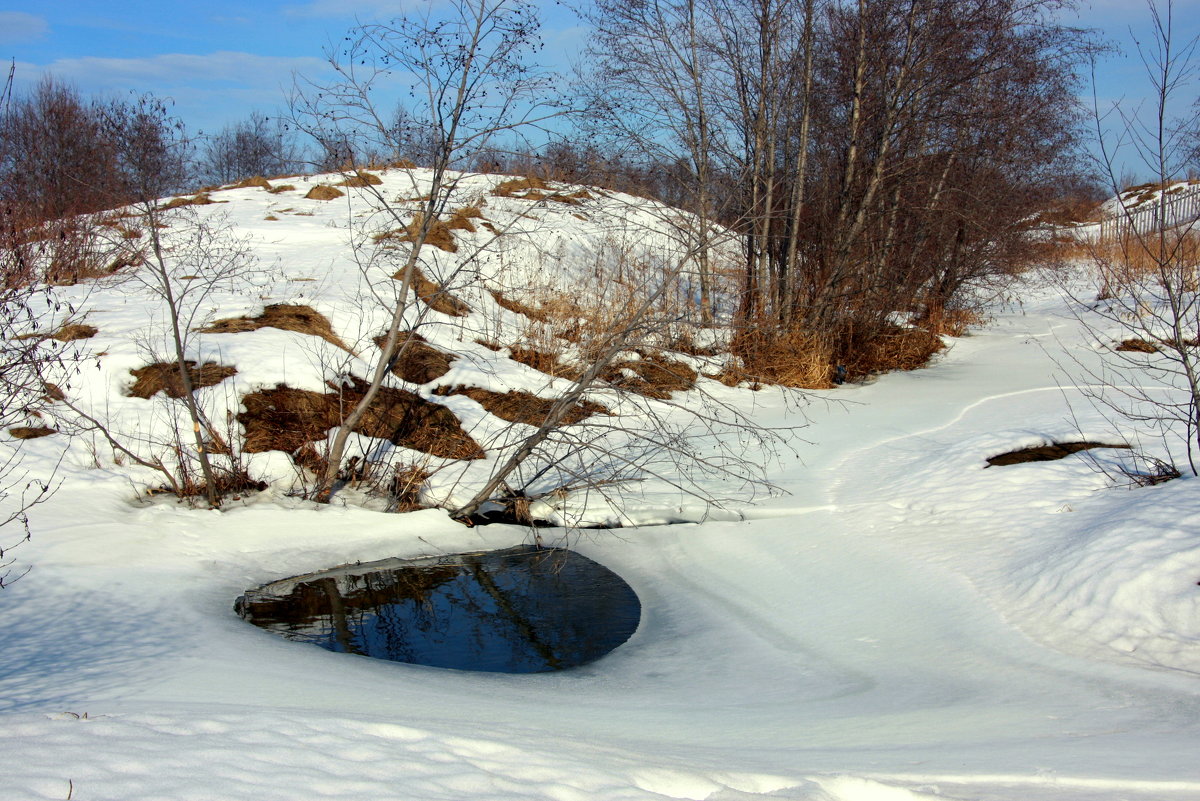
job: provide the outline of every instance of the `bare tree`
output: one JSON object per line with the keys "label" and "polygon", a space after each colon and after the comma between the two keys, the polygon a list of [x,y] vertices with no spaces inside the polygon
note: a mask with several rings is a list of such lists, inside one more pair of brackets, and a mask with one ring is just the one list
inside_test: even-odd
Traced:
{"label": "bare tree", "polygon": [[[1191,91],[1198,74],[1198,37],[1180,43],[1172,2],[1147,3],[1153,33],[1148,41],[1136,43],[1151,93],[1149,102],[1133,108],[1118,104],[1107,113],[1096,107],[1095,116],[1104,169],[1116,199],[1111,233],[1092,246],[1092,261],[1101,283],[1101,298],[1087,303],[1080,315],[1106,357],[1098,370],[1079,365],[1095,386],[1089,397],[1112,416],[1146,426],[1163,438],[1171,463],[1178,459],[1170,452],[1181,443],[1190,473],[1200,475],[1200,353],[1200,222],[1194,213],[1181,217],[1173,213],[1175,195],[1190,191],[1185,181],[1192,154],[1188,137],[1197,127],[1200,111],[1195,106],[1181,119],[1172,119],[1170,110],[1179,94]],[[1117,160],[1132,155],[1154,180],[1132,189],[1123,186]],[[1175,468],[1164,463],[1156,466],[1161,471]],[[1115,129],[1105,130],[1111,119]]]}
{"label": "bare tree", "polygon": [[301,157],[293,139],[280,118],[270,118],[255,110],[248,119],[228,125],[204,141],[199,161],[199,169],[207,183],[225,184],[256,176],[274,176],[288,174],[300,169]]}
{"label": "bare tree", "polygon": [[[445,210],[457,183],[451,169],[468,164],[473,155],[492,147],[500,136],[521,136],[561,113],[545,101],[551,94],[546,75],[529,61],[539,45],[537,16],[533,5],[523,0],[453,0],[387,23],[364,25],[351,32],[345,51],[328,55],[339,80],[331,85],[305,87],[295,98],[299,119],[318,140],[343,143],[349,153],[371,153],[402,160],[410,141],[406,133],[414,125],[431,148],[427,192],[398,271],[400,282],[391,310],[390,324],[381,340],[379,356],[358,402],[349,410],[332,442],[316,497],[327,501],[337,479],[351,432],[363,418],[410,340],[404,333],[406,316],[414,297],[415,276],[431,231]],[[410,83],[410,103],[404,115],[388,114],[378,106],[374,88],[396,77]],[[399,228],[409,227],[408,212],[367,184],[379,209]]]}

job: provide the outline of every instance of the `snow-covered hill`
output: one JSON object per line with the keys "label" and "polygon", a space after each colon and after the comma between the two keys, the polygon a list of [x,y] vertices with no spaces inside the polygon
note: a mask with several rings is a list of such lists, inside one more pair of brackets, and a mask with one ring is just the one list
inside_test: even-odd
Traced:
{"label": "snow-covered hill", "polygon": [[[275,483],[214,513],[143,495],[155,476],[114,461],[102,443],[74,442],[62,463],[60,491],[32,513],[32,539],[14,553],[32,572],[0,593],[0,798],[31,799],[804,799],[811,801],[1200,799],[1200,506],[1192,478],[1133,489],[1115,487],[1097,465],[1120,465],[1124,451],[1095,450],[1054,461],[988,466],[988,457],[1033,445],[1081,439],[1158,446],[1124,421],[1113,424],[1088,403],[1076,365],[1095,365],[1107,352],[1079,322],[1088,309],[1032,275],[1014,302],[925,369],[806,395],[697,380],[721,408],[737,408],[770,430],[807,423],[796,451],[765,455],[770,479],[787,493],[739,503],[728,519],[603,531],[540,530],[543,542],[565,543],[623,575],[643,600],[643,624],[627,643],[592,665],[560,673],[516,676],[453,672],[347,656],[277,639],[237,619],[232,602],[245,588],[338,563],[514,545],[532,538],[529,529],[500,525],[464,528],[436,509],[396,515],[355,503],[320,506],[286,494],[297,472],[283,450],[248,454],[250,468]],[[464,179],[461,207],[479,206],[478,232],[454,231],[459,253],[435,253],[439,270],[452,272],[488,221],[507,250],[472,263],[470,281],[435,274],[471,312],[459,317],[434,312],[419,330],[431,346],[455,356],[446,374],[428,383],[396,383],[450,409],[484,450],[504,447],[507,424],[487,418],[479,400],[434,391],[459,385],[553,396],[558,380],[507,357],[536,327],[489,292],[529,302],[530,286],[595,287],[597,255],[642,248],[642,262],[667,264],[673,246],[669,214],[644,202],[587,190],[579,203],[496,197],[497,176]],[[330,201],[305,200],[304,178],[274,195],[260,187],[214,192],[198,213],[226,216],[264,266],[255,287],[217,288],[202,311],[206,321],[259,316],[272,304],[307,305],[324,316],[346,349],[317,336],[269,327],[200,336],[198,357],[238,371],[201,393],[213,413],[278,383],[320,394],[338,374],[357,373],[381,324],[359,267],[380,250],[350,245],[396,228],[357,204],[358,189]],[[96,332],[70,391],[122,426],[162,426],[169,403],[127,395],[163,317],[152,297],[127,283],[67,288]],[[640,481],[646,518],[691,517],[667,481]],[[64,437],[25,440],[26,465],[36,469],[63,453]],[[384,176],[388,195],[419,191],[397,170]],[[603,258],[601,292],[619,259]],[[704,357],[670,356],[703,371]],[[511,226],[525,221],[540,234],[519,235]]]}

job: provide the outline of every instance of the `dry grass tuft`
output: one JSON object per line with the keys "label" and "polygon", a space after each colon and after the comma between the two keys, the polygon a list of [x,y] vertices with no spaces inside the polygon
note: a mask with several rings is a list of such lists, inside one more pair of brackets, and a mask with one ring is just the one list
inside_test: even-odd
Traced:
{"label": "dry grass tuft", "polygon": [[[462,395],[470,398],[481,404],[490,414],[510,422],[521,423],[537,427],[544,425],[556,400],[539,397],[525,391],[517,390],[501,393],[477,387],[459,386],[452,388],[441,388],[436,391],[438,395]],[[600,404],[584,400],[574,405],[559,421],[559,425],[570,425],[578,423],[594,414],[609,414],[608,409]]]}
{"label": "dry grass tuft", "polygon": [[[136,380],[128,394],[133,397],[148,399],[158,392],[165,392],[170,398],[183,398],[185,393],[178,366],[175,362],[158,362],[130,371]],[[215,385],[238,372],[235,367],[208,362],[198,367],[194,361],[188,360],[186,366],[194,390]]]}
{"label": "dry grass tuft", "polygon": [[305,196],[306,199],[311,199],[323,201],[333,200],[344,195],[343,192],[331,186],[320,184],[311,188]]}
{"label": "dry grass tuft", "polygon": [[355,174],[346,178],[337,185],[353,188],[362,188],[362,187],[379,185],[383,183],[381,178],[373,173],[362,170],[358,170]]}
{"label": "dry grass tuft", "polygon": [[290,184],[285,184],[273,187],[268,190],[271,194],[278,194],[290,191],[295,191],[296,187]]}
{"label": "dry grass tuft", "polygon": [[[472,308],[463,301],[455,297],[443,287],[430,280],[414,265],[412,286],[418,297],[432,309],[449,316],[460,317],[470,314]],[[403,280],[403,269],[392,276],[394,280]]]}
{"label": "dry grass tuft", "polygon": [[825,389],[833,386],[832,348],[825,339],[800,331],[782,332],[757,328],[752,328],[738,334],[731,344],[731,353],[737,358],[717,379],[729,385],[736,385],[744,381],[754,384],[774,384],[791,387],[811,389]]}
{"label": "dry grass tuft", "polygon": [[410,466],[396,465],[387,489],[387,493],[393,502],[392,511],[400,513],[413,511],[424,508],[420,498],[420,492],[424,484],[432,474],[418,466]]}
{"label": "dry grass tuft", "polygon": [[549,352],[529,347],[518,346],[511,349],[510,358],[531,368],[548,375],[574,381],[582,375],[582,371],[576,367],[560,361],[557,355]]}
{"label": "dry grass tuft", "polygon": [[921,328],[902,328],[898,326],[889,326],[885,331],[865,340],[848,337],[840,362],[845,366],[847,379],[860,378],[874,373],[900,370],[907,371],[924,367],[934,355],[945,347],[938,335]]}
{"label": "dry grass tuft", "polygon": [[483,220],[484,216],[480,208],[476,206],[467,206],[458,209],[453,213],[446,224],[449,229],[454,230],[464,230],[473,233],[477,230],[475,226],[470,220],[475,219]]}
{"label": "dry grass tuft", "polygon": [[569,205],[579,205],[582,200],[592,199],[593,195],[582,189],[572,193],[555,192],[544,180],[534,176],[507,180],[496,185],[492,191],[493,196],[535,201],[549,200]]}
{"label": "dry grass tuft", "polygon": [[32,339],[39,340],[52,339],[62,342],[68,342],[90,338],[100,331],[96,327],[84,324],[67,324],[53,334],[35,333],[22,334],[13,338],[17,340],[28,340]]}
{"label": "dry grass tuft", "polygon": [[24,440],[40,438],[57,433],[55,429],[43,426],[38,427],[13,427],[8,429],[8,434],[15,439]]}
{"label": "dry grass tuft", "polygon": [[234,189],[258,187],[272,192],[272,187],[269,181],[264,176],[257,176],[244,179],[233,186]]}
{"label": "dry grass tuft", "polygon": [[535,176],[518,178],[502,181],[493,188],[492,195],[500,197],[521,197],[516,193],[542,190],[549,190],[550,188],[544,181]]}
{"label": "dry grass tuft", "polygon": [[599,376],[615,388],[658,399],[668,399],[675,391],[687,391],[693,389],[698,375],[690,366],[656,353],[641,353],[642,358],[615,361]]}
{"label": "dry grass tuft", "polygon": [[[406,381],[416,384],[424,384],[437,379],[449,372],[450,366],[455,357],[428,344],[426,340],[415,332],[402,332],[400,341],[405,351],[391,368],[392,373]],[[382,335],[374,339],[375,344],[382,348],[387,336]],[[405,337],[410,339],[406,346],[402,344]]]}
{"label": "dry grass tuft", "polygon": [[[454,226],[440,220],[435,220],[430,226],[423,243],[450,253],[456,253],[458,248],[451,230]],[[376,235],[372,238],[378,243],[386,243],[391,242],[406,243],[417,242],[424,219],[423,214],[417,213],[405,229],[389,231]],[[469,230],[474,230],[472,225]]]}
{"label": "dry grass tuft", "polygon": [[498,305],[512,312],[523,315],[537,322],[548,322],[550,318],[548,313],[541,309],[532,307],[505,295],[500,292],[492,289],[490,293]]}
{"label": "dry grass tuft", "polygon": [[203,192],[192,197],[176,197],[162,206],[161,209],[166,210],[182,207],[189,206],[209,205],[219,202],[228,202],[226,201],[215,201],[211,199],[207,193]]}
{"label": "dry grass tuft", "polygon": [[62,342],[68,342],[86,339],[93,337],[98,333],[99,329],[94,326],[79,323],[65,325],[52,335],[50,338]]}
{"label": "dry grass tuft", "polygon": [[318,337],[348,352],[353,352],[334,332],[328,319],[309,306],[286,304],[272,304],[265,307],[262,314],[254,318],[229,318],[216,321],[204,328],[200,329],[200,333],[236,333],[253,331],[265,327],[270,327]]}
{"label": "dry grass tuft", "polygon": [[329,429],[337,424],[336,406],[330,406],[329,395],[277,385],[274,389],[263,390],[245,395],[241,400],[245,410],[237,418],[244,430],[243,452],[254,453],[278,450],[294,453],[303,450],[316,452],[311,447],[304,449],[308,443],[324,438]]}
{"label": "dry grass tuft", "polygon": [[281,218],[279,218],[274,215],[268,215],[264,217],[265,222],[266,221],[277,221]]}
{"label": "dry grass tuft", "polygon": [[1151,354],[1159,352],[1159,348],[1155,345],[1139,338],[1131,338],[1123,341],[1114,347],[1114,351],[1134,352],[1138,352]]}
{"label": "dry grass tuft", "polygon": [[[324,394],[279,385],[274,389],[248,394],[242,400],[246,411],[237,416],[245,431],[244,451],[249,453],[277,450],[298,453],[308,444],[324,438],[364,396],[367,384],[356,378],[352,386]],[[397,445],[449,459],[484,459],[485,453],[462,428],[454,414],[447,408],[429,402],[410,392],[384,387],[377,394],[355,432],[367,436],[388,440]]]}
{"label": "dry grass tuft", "polygon": [[409,159],[405,158],[400,158],[393,161],[389,164],[387,166],[391,168],[409,170],[418,168],[417,167],[416,163]]}

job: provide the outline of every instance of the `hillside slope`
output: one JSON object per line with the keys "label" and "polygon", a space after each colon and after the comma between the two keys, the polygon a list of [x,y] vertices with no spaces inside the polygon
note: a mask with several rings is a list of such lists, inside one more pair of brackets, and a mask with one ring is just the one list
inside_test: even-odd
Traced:
{"label": "hillside slope", "polygon": [[[625,577],[642,600],[642,623],[629,641],[595,663],[559,673],[516,675],[465,673],[348,656],[277,638],[236,618],[233,600],[249,587],[342,563],[505,547],[535,539],[529,528],[505,525],[463,527],[438,509],[383,515],[369,501],[319,505],[288,495],[296,472],[283,450],[249,454],[247,463],[276,483],[215,513],[144,494],[154,475],[113,462],[102,441],[73,443],[61,467],[60,491],[32,513],[32,539],[13,553],[33,570],[0,593],[0,748],[6,757],[0,797],[28,799],[619,799],[802,799],[806,801],[1189,801],[1200,797],[1200,506],[1191,477],[1139,488],[1116,486],[1108,474],[1130,467],[1128,451],[1105,447],[1049,461],[989,466],[989,458],[1027,447],[1074,440],[1135,444],[1166,457],[1148,430],[1108,418],[1088,402],[1088,382],[1073,370],[1102,362],[1120,331],[1085,327],[1089,307],[1061,291],[1094,298],[1095,279],[1081,267],[1052,281],[1032,274],[983,329],[958,340],[928,368],[803,396],[769,387],[756,392],[699,379],[719,417],[732,406],[769,431],[807,423],[794,454],[730,434],[735,451],[763,465],[780,492],[697,522],[615,530],[540,529],[542,542],[568,545]],[[215,193],[204,213],[229,212],[273,271],[253,295],[234,289],[213,296],[209,317],[258,316],[272,303],[309,305],[353,351],[368,347],[380,321],[362,318],[358,264],[348,255],[345,199],[300,202],[300,186],[286,201],[259,188]],[[550,397],[561,382],[507,357],[526,318],[497,304],[487,288],[511,288],[534,269],[527,260],[513,278],[487,272],[454,293],[473,310],[458,319],[432,315],[421,336],[456,357],[445,376],[409,388],[453,412],[480,447],[496,448],[480,402],[466,395],[437,396],[436,386],[519,387]],[[93,355],[68,389],[124,425],[163,426],[150,412],[168,404],[125,395],[146,358],[136,336],[158,311],[128,286],[71,288],[98,334],[82,341]],[[239,411],[238,399],[279,383],[318,394],[361,358],[319,337],[270,327],[201,337],[201,357],[239,369],[201,394]],[[563,233],[564,257],[543,263],[546,274],[589,264],[580,214],[604,221],[600,200],[518,210]],[[649,477],[620,499],[624,522],[704,519],[667,479]],[[649,407],[667,421],[700,394],[677,391],[666,401],[628,395],[630,409],[602,431],[634,424]],[[60,456],[63,437],[26,440],[26,465],[36,472]],[[616,206],[595,234],[601,241],[621,224]],[[507,352],[472,342],[481,325]],[[715,475],[696,475],[726,497],[736,495]],[[501,226],[500,202],[487,195],[486,218]],[[618,396],[601,389],[588,398],[615,407]],[[448,461],[468,473],[488,458]],[[669,356],[702,369],[702,357]]]}

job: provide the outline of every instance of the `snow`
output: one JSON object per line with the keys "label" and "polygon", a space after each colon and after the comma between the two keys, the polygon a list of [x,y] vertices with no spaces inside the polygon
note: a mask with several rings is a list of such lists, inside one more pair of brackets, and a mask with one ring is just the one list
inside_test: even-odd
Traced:
{"label": "snow", "polygon": [[[394,516],[353,505],[314,506],[284,493],[291,469],[282,453],[254,455],[251,466],[276,481],[271,490],[213,513],[137,496],[153,479],[78,441],[66,452],[58,494],[32,512],[32,539],[11,554],[32,571],[0,592],[0,799],[522,799],[803,799],[807,801],[1182,801],[1200,798],[1200,513],[1193,478],[1133,490],[1115,486],[1096,466],[1121,457],[1095,451],[1052,462],[986,468],[987,456],[1063,438],[1138,441],[1142,432],[1103,419],[1067,367],[1103,357],[1060,288],[1035,278],[982,329],[958,340],[928,368],[811,394],[806,402],[782,390],[709,389],[769,427],[809,425],[770,462],[770,478],[787,493],[713,511],[653,486],[627,511],[640,520],[692,519],[704,522],[611,530],[542,530],[547,544],[567,544],[625,577],[643,601],[643,623],[628,643],[592,665],[560,673],[516,676],[454,672],[348,656],[282,640],[238,620],[232,602],[245,588],[347,562],[515,545],[532,540],[529,530],[504,526],[464,528],[436,509]],[[362,289],[348,251],[347,203],[303,201],[303,178],[294,194],[230,189],[203,212],[226,215],[277,274],[271,285],[212,297],[215,318],[257,313],[268,302],[312,302],[355,345],[378,328],[350,313]],[[87,362],[71,389],[120,425],[164,426],[153,403],[120,395],[130,368],[146,362],[137,339],[160,308],[128,287],[74,289],[100,334],[85,344],[100,362]],[[362,363],[317,338],[265,329],[199,338],[202,355],[240,369],[230,384],[201,391],[207,404],[277,383],[320,390],[332,364]],[[553,392],[546,380],[472,342],[471,325],[520,325],[467,290],[476,313],[464,328],[439,318],[421,329],[429,339],[462,355],[442,382]],[[569,205],[535,212],[567,249],[599,249]],[[597,201],[581,210],[608,231],[634,201]],[[27,466],[58,458],[62,437],[26,441]],[[466,423],[484,420],[473,401],[447,398]],[[266,223],[264,215],[292,205],[314,214]],[[535,280],[517,241],[511,263],[527,267],[505,280]],[[489,197],[489,220],[516,202]]]}

